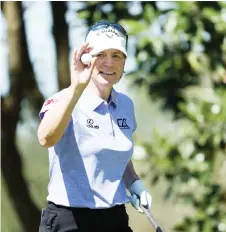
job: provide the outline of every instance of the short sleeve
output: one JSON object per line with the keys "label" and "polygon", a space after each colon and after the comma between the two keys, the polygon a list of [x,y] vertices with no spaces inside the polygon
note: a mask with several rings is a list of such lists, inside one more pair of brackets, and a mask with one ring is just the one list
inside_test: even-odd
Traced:
{"label": "short sleeve", "polygon": [[64,91],[64,90],[61,91],[56,93],[46,100],[43,105],[39,113],[40,120],[41,118],[42,120],[46,112],[52,108],[54,104],[56,104],[62,96],[62,95]]}

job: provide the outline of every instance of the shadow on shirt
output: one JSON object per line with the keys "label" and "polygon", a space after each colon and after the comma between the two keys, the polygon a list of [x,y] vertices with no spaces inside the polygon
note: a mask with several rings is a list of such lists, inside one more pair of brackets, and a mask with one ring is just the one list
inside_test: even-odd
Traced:
{"label": "shadow on shirt", "polygon": [[102,149],[93,155],[91,152],[85,156],[80,153],[73,128],[73,122],[71,120],[62,138],[54,147],[55,152],[59,159],[60,171],[61,171],[68,200],[71,206],[80,207],[96,208],[99,205],[103,205],[103,207],[107,207],[115,203],[126,201],[126,191],[123,183],[121,179],[126,165],[128,161],[129,157],[126,151],[118,151],[107,149]]}

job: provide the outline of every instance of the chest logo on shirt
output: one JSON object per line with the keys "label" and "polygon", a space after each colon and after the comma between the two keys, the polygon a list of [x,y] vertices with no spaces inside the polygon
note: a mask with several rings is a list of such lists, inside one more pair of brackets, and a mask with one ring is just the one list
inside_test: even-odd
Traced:
{"label": "chest logo on shirt", "polygon": [[94,120],[92,119],[87,119],[87,125],[85,125],[89,128],[92,128],[99,129],[99,125],[94,125]]}
{"label": "chest logo on shirt", "polygon": [[118,120],[117,118],[117,123],[120,129],[130,129],[130,127],[128,126],[125,118],[119,118]]}

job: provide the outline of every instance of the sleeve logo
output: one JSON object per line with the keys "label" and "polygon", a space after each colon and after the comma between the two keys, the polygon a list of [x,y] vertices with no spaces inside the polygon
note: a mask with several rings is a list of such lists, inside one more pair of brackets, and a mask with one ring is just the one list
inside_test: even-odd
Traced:
{"label": "sleeve logo", "polygon": [[44,104],[44,106],[46,106],[54,103],[58,100],[54,99],[50,99],[46,100],[46,102]]}

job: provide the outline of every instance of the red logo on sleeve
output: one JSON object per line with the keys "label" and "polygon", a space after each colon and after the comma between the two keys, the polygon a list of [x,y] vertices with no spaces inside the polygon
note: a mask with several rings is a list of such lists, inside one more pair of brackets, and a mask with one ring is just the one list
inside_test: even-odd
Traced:
{"label": "red logo on sleeve", "polygon": [[54,103],[58,100],[54,99],[48,99],[50,100],[46,100],[46,103],[45,101],[44,106],[46,106]]}

